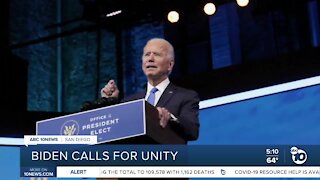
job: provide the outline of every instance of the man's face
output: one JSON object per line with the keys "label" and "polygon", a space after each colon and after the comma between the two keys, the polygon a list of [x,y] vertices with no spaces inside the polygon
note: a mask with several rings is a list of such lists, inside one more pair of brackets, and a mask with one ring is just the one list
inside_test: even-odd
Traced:
{"label": "man's face", "polygon": [[169,59],[168,53],[168,49],[167,45],[163,42],[159,41],[151,41],[145,46],[143,55],[142,60],[142,68],[144,72],[144,74],[149,78],[147,79],[163,80],[168,77],[169,73],[172,69],[174,64],[173,60]]}

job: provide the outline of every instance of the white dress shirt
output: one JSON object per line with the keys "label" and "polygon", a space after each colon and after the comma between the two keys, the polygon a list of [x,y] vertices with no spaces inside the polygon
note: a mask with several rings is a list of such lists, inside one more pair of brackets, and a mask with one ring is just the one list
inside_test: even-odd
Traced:
{"label": "white dress shirt", "polygon": [[[168,78],[166,78],[166,79],[157,85],[156,87],[158,90],[155,94],[155,104],[154,102],[155,106],[158,102],[161,96],[166,88],[169,84],[170,82]],[[148,82],[147,87],[147,92],[145,98],[146,101],[148,97],[149,97],[151,89],[155,87],[153,86]]]}

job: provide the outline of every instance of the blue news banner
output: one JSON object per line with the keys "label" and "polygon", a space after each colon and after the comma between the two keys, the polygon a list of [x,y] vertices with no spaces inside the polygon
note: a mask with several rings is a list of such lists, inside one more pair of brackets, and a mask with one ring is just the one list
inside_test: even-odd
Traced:
{"label": "blue news banner", "polygon": [[20,153],[21,161],[21,177],[56,177],[56,167],[59,166],[161,166],[165,167],[180,166],[270,166],[276,167],[291,166],[320,166],[320,145],[312,145],[308,146],[304,145],[249,145],[113,145],[102,144],[98,145],[41,145],[22,147]]}

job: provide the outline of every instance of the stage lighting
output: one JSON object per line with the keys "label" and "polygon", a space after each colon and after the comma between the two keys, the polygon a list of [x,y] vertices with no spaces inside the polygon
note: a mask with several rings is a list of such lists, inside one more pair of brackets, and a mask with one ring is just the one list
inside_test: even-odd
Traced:
{"label": "stage lighting", "polygon": [[247,6],[249,2],[249,0],[236,0],[237,4],[241,7]]}
{"label": "stage lighting", "polygon": [[119,14],[122,13],[122,10],[119,10],[106,14],[106,17],[111,17]]}
{"label": "stage lighting", "polygon": [[216,9],[215,5],[212,3],[207,3],[204,7],[204,12],[208,15],[213,15],[215,13]]}
{"label": "stage lighting", "polygon": [[174,23],[178,22],[179,20],[179,13],[175,11],[171,11],[169,12],[167,17],[169,22]]}

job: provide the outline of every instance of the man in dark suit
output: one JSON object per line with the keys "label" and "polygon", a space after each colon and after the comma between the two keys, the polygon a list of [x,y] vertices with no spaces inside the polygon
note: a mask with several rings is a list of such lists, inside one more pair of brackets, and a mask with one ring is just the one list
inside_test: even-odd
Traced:
{"label": "man in dark suit", "polygon": [[[122,102],[145,98],[148,102],[157,107],[159,115],[159,125],[164,128],[169,124],[179,135],[185,139],[185,143],[191,140],[195,140],[198,138],[199,130],[199,99],[198,95],[195,91],[176,86],[170,82],[169,77],[174,65],[174,48],[169,42],[164,39],[158,38],[153,38],[147,42],[144,48],[142,59],[142,69],[148,80],[146,91],[132,95],[123,99]],[[114,80],[110,80],[101,90],[101,96],[107,98],[114,97],[118,97],[119,91]]]}

